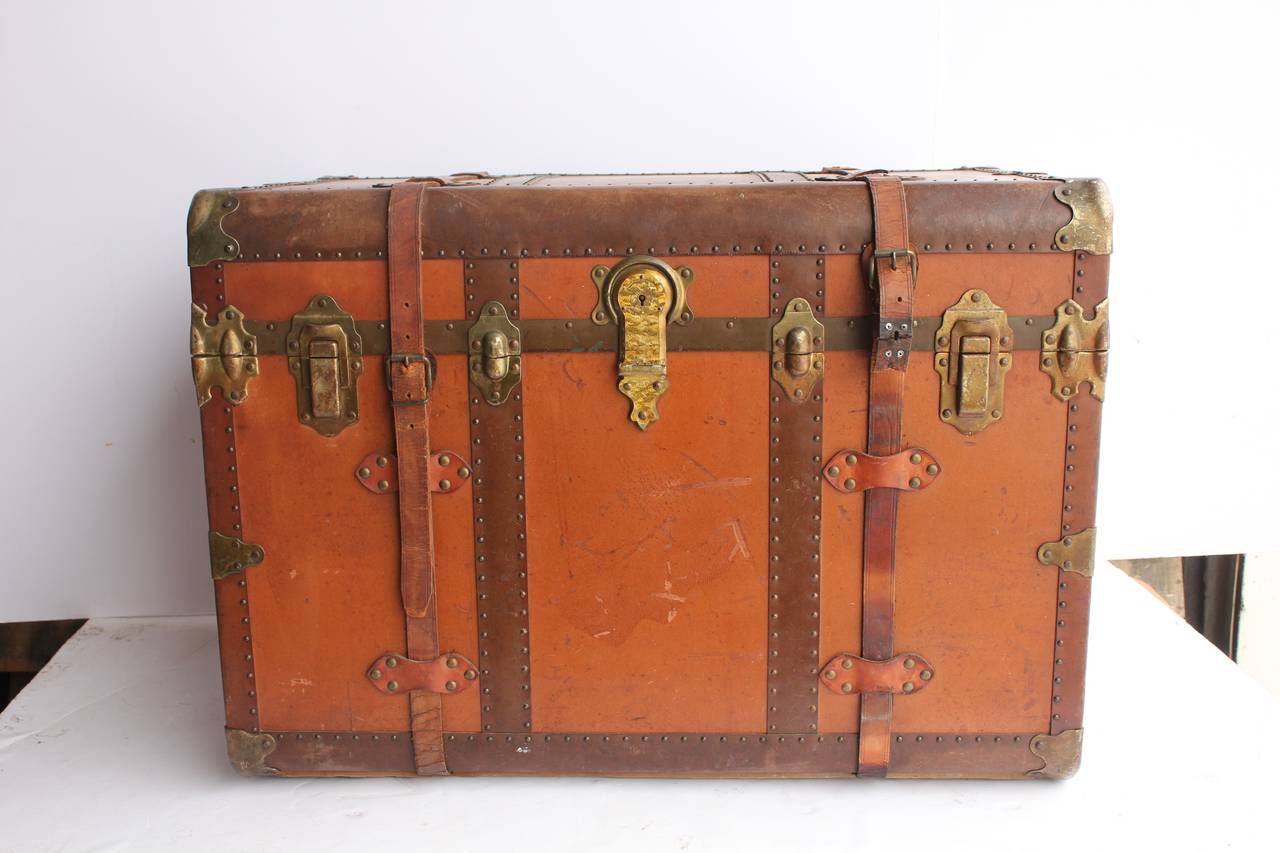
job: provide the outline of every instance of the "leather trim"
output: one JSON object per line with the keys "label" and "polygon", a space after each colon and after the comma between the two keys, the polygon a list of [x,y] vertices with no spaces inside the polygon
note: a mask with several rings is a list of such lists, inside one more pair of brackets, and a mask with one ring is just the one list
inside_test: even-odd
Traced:
{"label": "leather trim", "polygon": [[[468,394],[471,429],[472,484],[481,699],[482,731],[529,731],[532,727],[525,514],[523,410],[522,386],[517,386],[502,405],[490,405],[476,386],[470,385]],[[464,287],[468,320],[474,322],[481,307],[492,301],[500,302],[513,322],[519,322],[519,264],[511,260],[477,260],[464,263]]]}
{"label": "leather trim", "polygon": [[823,476],[832,487],[844,493],[854,493],[877,488],[888,488],[906,491],[926,489],[942,473],[934,456],[923,448],[909,448],[893,455],[884,457],[876,456],[849,449],[837,451],[824,466]]}
{"label": "leather trim", "polygon": [[[770,407],[770,523],[767,726],[770,733],[804,733],[817,731],[817,687],[820,599],[821,465],[823,397],[821,379],[805,401],[796,402],[769,378]],[[770,259],[770,315],[777,320],[791,299],[806,298],[818,319],[824,315],[825,257],[780,256]]]}
{"label": "leather trim", "polygon": [[[826,733],[819,735],[766,735],[755,733],[488,733],[447,732],[444,745],[453,774],[551,775],[732,776],[846,777],[857,752],[858,736],[854,733]],[[899,733],[893,737],[895,778],[1020,778],[1043,763],[1029,748],[1029,743],[1042,732]],[[284,776],[407,776],[415,774],[409,733],[405,732],[328,732],[272,731],[276,744],[269,763]]]}
{"label": "leather trim", "polygon": [[[214,585],[226,721],[227,727],[257,734],[259,727],[250,606],[250,572],[239,572],[215,579]],[[220,386],[206,405],[200,407],[201,428],[209,525],[209,531],[240,539],[245,537],[240,501],[235,416],[236,407],[223,398]],[[211,315],[225,308],[226,302],[222,262],[191,269],[192,301]]]}
{"label": "leather trim", "polygon": [[[391,350],[403,357],[388,364],[396,443],[396,462],[399,484],[401,594],[405,611],[408,657],[424,661],[439,657],[436,615],[434,548],[429,480],[429,423],[427,401],[430,382],[423,329],[420,235],[426,183],[407,182],[392,189],[388,211],[388,261]],[[419,775],[445,775],[447,771],[442,741],[443,724],[440,694],[422,690],[410,692],[410,713],[416,769]]]}

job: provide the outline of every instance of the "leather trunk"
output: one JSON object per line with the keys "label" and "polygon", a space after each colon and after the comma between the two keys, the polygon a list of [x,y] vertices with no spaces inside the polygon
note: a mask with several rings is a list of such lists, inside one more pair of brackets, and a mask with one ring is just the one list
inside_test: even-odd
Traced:
{"label": "leather trunk", "polygon": [[1111,206],[1103,183],[985,169],[891,173],[828,169],[810,173],[341,179],[197,193],[189,216],[193,365],[200,405],[229,754],[244,773],[276,775],[569,774],[707,776],[1064,778],[1079,764],[1100,417],[1106,367]]}

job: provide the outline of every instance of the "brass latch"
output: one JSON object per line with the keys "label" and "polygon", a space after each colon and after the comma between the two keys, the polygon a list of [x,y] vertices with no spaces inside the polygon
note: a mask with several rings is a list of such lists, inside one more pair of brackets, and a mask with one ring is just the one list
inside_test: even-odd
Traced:
{"label": "brass latch", "polygon": [[226,401],[236,406],[246,399],[248,382],[258,371],[256,338],[245,330],[242,312],[233,306],[228,306],[218,315],[216,325],[208,324],[206,310],[192,303],[191,314],[191,351],[193,376],[196,387],[198,403],[201,407],[211,399],[213,387],[221,387]]}
{"label": "brass latch", "polygon": [[505,308],[500,302],[490,301],[483,306],[479,318],[468,332],[469,366],[471,381],[484,391],[483,397],[486,402],[495,406],[503,404],[521,379],[521,334],[519,328],[511,322]]}
{"label": "brass latch", "polygon": [[622,261],[611,269],[603,266],[594,267],[591,275],[598,289],[598,304],[592,315],[593,322],[603,325],[611,318],[620,328],[618,363],[618,389],[632,402],[630,420],[643,430],[658,419],[657,400],[668,389],[667,368],[667,326],[673,322],[687,322],[692,316],[687,306],[686,291],[693,278],[692,270],[687,267],[673,268],[659,259],[648,256],[636,256]]}
{"label": "brass latch", "polygon": [[1077,394],[1082,382],[1089,382],[1092,396],[1102,402],[1104,398],[1109,346],[1108,299],[1096,304],[1093,320],[1085,320],[1083,306],[1070,299],[1057,307],[1055,324],[1042,334],[1041,370],[1052,378],[1052,392],[1057,399],[1066,400]]}
{"label": "brass latch", "polygon": [[1002,417],[1004,378],[1011,366],[1013,333],[1004,310],[992,303],[988,295],[980,289],[972,289],[965,292],[958,303],[945,312],[935,339],[935,368],[940,377],[940,418],[963,433],[972,434],[980,431]]}
{"label": "brass latch", "polygon": [[787,399],[797,403],[807,400],[822,377],[825,365],[824,346],[824,327],[816,318],[809,303],[804,298],[795,298],[789,302],[781,318],[772,328],[772,353],[771,370],[773,378],[785,391]]}
{"label": "brass latch", "polygon": [[361,342],[351,315],[343,311],[332,297],[322,294],[313,297],[304,311],[294,316],[287,339],[288,365],[296,381],[298,416],[300,422],[326,436],[334,436],[359,419],[357,380],[362,371]]}

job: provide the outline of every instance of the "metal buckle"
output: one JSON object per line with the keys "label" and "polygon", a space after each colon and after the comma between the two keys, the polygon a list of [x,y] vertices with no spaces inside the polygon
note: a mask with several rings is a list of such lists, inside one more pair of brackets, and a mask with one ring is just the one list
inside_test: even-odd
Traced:
{"label": "metal buckle", "polygon": [[909,257],[911,266],[911,278],[913,285],[918,277],[918,259],[914,250],[910,248],[896,248],[892,249],[878,249],[873,252],[868,262],[869,268],[867,274],[869,285],[872,289],[878,288],[878,270],[877,259],[889,258],[891,262],[891,269],[897,270],[897,259],[901,256]]}
{"label": "metal buckle", "polygon": [[[433,358],[429,354],[417,353],[390,353],[385,357],[384,366],[385,379],[388,390],[393,390],[392,371],[393,364],[402,364],[406,366],[415,363],[422,363],[426,365],[425,378],[426,391],[429,394],[433,387],[434,383],[435,366]],[[409,402],[425,402],[423,401],[405,401]]]}

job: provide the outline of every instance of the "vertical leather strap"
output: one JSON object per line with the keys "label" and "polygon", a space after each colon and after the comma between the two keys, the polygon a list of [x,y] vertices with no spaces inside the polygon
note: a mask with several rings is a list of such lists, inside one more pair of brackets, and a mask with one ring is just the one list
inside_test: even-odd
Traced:
{"label": "vertical leather strap", "polygon": [[[388,213],[388,250],[390,345],[386,371],[393,409],[398,473],[401,553],[401,594],[405,612],[408,657],[428,661],[439,656],[436,616],[434,548],[428,472],[429,468],[428,399],[432,378],[425,350],[422,302],[421,255],[422,218],[427,182],[409,181],[392,187]],[[443,775],[447,773],[443,747],[441,694],[417,689],[410,693],[410,720],[417,772],[421,775]]]}
{"label": "vertical leather strap", "polygon": [[[903,411],[906,370],[911,347],[915,255],[910,250],[904,187],[900,179],[886,174],[870,174],[863,177],[870,187],[874,220],[874,244],[870,259],[871,280],[878,293],[878,329],[871,358],[867,454],[888,457],[903,450]],[[898,489],[874,488],[866,491],[864,523],[864,576],[861,656],[870,660],[888,660],[893,657],[894,582]],[[890,765],[892,694],[868,692],[862,696],[857,775],[885,776]]]}

